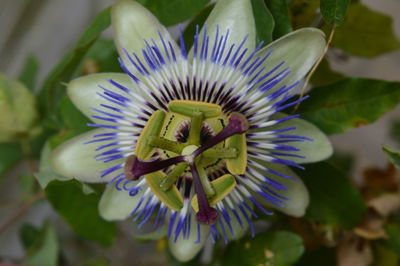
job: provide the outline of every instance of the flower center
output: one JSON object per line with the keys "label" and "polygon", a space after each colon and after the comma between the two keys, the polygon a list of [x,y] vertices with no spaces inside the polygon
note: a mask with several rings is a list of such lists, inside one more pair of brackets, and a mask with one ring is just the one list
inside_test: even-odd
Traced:
{"label": "flower center", "polygon": [[[135,154],[128,158],[125,165],[125,172],[128,179],[137,179],[144,175],[151,189],[165,204],[173,209],[179,210],[182,206],[182,200],[175,185],[180,177],[189,169],[192,177],[196,195],[192,198],[192,206],[197,212],[196,216],[198,221],[205,224],[212,224],[216,221],[218,214],[217,210],[211,207],[224,198],[233,188],[236,181],[232,174],[243,174],[247,163],[247,157],[245,133],[248,128],[248,123],[245,117],[238,113],[231,113],[228,119],[222,114],[220,106],[213,104],[182,100],[169,102],[169,109],[171,113],[167,114],[161,111],[155,112],[148,121],[139,138],[135,150]],[[223,161],[223,166],[230,173],[213,180],[207,175],[206,169],[209,163]],[[177,141],[176,135],[181,136],[182,130],[188,124],[190,124],[184,142]],[[202,138],[205,125],[213,129],[217,134],[209,134],[206,139]],[[143,161],[150,158],[157,158],[151,161]],[[160,153],[167,156],[159,156]]]}

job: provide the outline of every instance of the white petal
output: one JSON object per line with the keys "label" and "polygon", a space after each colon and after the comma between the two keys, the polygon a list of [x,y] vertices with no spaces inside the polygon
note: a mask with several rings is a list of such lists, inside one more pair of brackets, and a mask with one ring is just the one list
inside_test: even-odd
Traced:
{"label": "white petal", "polygon": [[170,41],[172,46],[176,48],[175,42],[166,29],[151,12],[136,1],[128,0],[119,0],[112,6],[112,26],[114,34],[114,38],[120,55],[124,62],[128,63],[129,61],[124,51],[125,48],[130,54],[135,53],[139,56],[140,59],[143,59],[142,53],[142,49],[146,47],[144,40],[146,40],[151,44],[153,39],[160,49],[164,48],[159,37],[159,33],[162,35],[167,45]]}
{"label": "white petal", "polygon": [[[278,129],[290,127],[294,126],[297,129],[290,131],[286,134],[302,136],[313,139],[312,141],[294,142],[287,143],[290,145],[300,149],[300,151],[292,152],[286,152],[300,155],[306,158],[301,158],[282,156],[281,158],[289,159],[298,163],[311,163],[321,161],[326,159],[330,157],[333,153],[333,148],[330,141],[326,135],[314,125],[302,119],[295,118],[286,122],[280,123],[274,126],[271,126],[271,129]],[[281,113],[274,116],[274,118],[281,118],[287,116],[287,115]]]}
{"label": "white petal", "polygon": [[120,73],[99,73],[80,77],[71,81],[68,85],[67,89],[67,93],[70,98],[76,107],[84,114],[93,121],[97,122],[99,121],[93,118],[92,119],[92,115],[98,115],[100,114],[91,108],[96,108],[100,107],[100,104],[103,103],[110,105],[114,105],[97,94],[104,91],[98,86],[101,86],[116,93],[121,94],[121,90],[110,84],[109,80],[111,79],[116,82],[128,88],[134,86],[133,83],[128,75]]}
{"label": "white petal", "polygon": [[[249,225],[245,217],[239,208],[235,208],[242,222],[242,226],[231,212],[231,221],[230,221],[232,228],[233,232],[233,236],[231,236],[229,232],[228,235],[229,240],[236,240],[241,238],[245,235],[249,228]],[[224,220],[225,231],[229,231],[229,230],[228,226]],[[245,210],[249,217],[251,217],[251,213],[247,210]],[[251,206],[254,210],[252,203]]]}
{"label": "white petal", "polygon": [[[250,0],[219,0],[216,4],[206,21],[207,31],[210,40],[209,45],[211,48],[214,43],[217,26],[219,27],[219,34],[225,35],[227,30],[229,29],[229,39],[225,47],[229,48],[234,43],[236,48],[248,34],[248,38],[244,46],[244,47],[249,49],[247,54],[251,53],[255,47],[255,39],[256,35],[255,22],[253,14],[252,7]],[[201,44],[204,29],[202,29],[199,40],[199,44]]]}
{"label": "white petal", "polygon": [[[99,203],[99,212],[102,217],[106,220],[111,221],[119,220],[123,220],[129,217],[131,213],[136,207],[145,191],[147,187],[146,185],[143,185],[138,193],[134,196],[130,196],[128,191],[122,190],[117,190],[114,182],[107,187],[102,196]],[[143,208],[144,204],[137,210],[139,211]],[[134,186],[131,183],[130,186]]]}
{"label": "white petal", "polygon": [[278,207],[267,202],[266,200],[262,201],[264,204],[288,215],[296,217],[302,217],[305,213],[306,209],[309,204],[309,193],[302,180],[288,167],[280,165],[268,163],[263,163],[264,165],[273,170],[282,174],[292,177],[297,180],[291,180],[268,173],[265,173],[265,175],[278,182],[286,186],[288,188],[285,192],[284,190],[276,191],[279,195],[289,198],[289,200],[284,201],[285,207]]}
{"label": "white petal", "polygon": [[196,256],[203,247],[209,234],[209,226],[200,225],[200,242],[198,243],[196,242],[198,238],[197,225],[198,223],[195,217],[195,213],[191,214],[190,230],[190,234],[188,239],[184,239],[182,232],[176,242],[174,242],[173,236],[169,238],[168,242],[170,250],[174,257],[180,261],[185,262],[190,260]]}
{"label": "white petal", "polygon": [[286,63],[280,68],[289,67],[291,72],[285,79],[285,83],[289,85],[303,78],[307,74],[314,64],[322,54],[326,43],[324,33],[318,29],[314,28],[302,28],[286,35],[268,45],[258,52],[257,56],[263,56],[272,50],[271,54],[265,62],[266,71],[269,71],[279,64],[284,61]]}
{"label": "white petal", "polygon": [[124,159],[115,160],[107,163],[100,162],[95,160],[94,157],[96,154],[94,149],[98,147],[99,143],[83,144],[93,139],[93,135],[109,132],[109,131],[102,129],[96,129],[77,136],[65,142],[56,148],[52,153],[50,159],[50,167],[55,172],[66,177],[74,178],[81,181],[93,183],[98,182],[107,182],[119,172],[121,174],[121,170],[115,171],[115,175],[110,174],[104,177],[101,177],[101,171],[110,168],[110,167],[124,163]]}

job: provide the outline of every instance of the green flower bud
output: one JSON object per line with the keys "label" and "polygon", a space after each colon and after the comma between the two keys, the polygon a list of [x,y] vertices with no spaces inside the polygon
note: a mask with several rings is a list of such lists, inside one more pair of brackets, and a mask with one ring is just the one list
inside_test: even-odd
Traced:
{"label": "green flower bud", "polygon": [[0,74],[0,142],[16,140],[22,138],[31,137],[38,134],[39,129],[38,129],[37,124],[39,116],[34,95],[20,82],[12,79],[1,73]]}

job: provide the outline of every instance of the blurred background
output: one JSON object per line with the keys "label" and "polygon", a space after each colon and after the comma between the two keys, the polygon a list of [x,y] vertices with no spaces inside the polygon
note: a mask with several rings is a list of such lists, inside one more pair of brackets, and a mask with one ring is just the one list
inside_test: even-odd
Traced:
{"label": "blurred background", "polygon": [[[27,57],[34,54],[40,64],[37,83],[41,83],[47,74],[76,42],[83,31],[99,11],[113,3],[111,0],[0,0],[0,71],[13,78],[17,77]],[[114,265],[165,265],[165,254],[156,250],[163,248],[163,243],[136,244],[132,239],[137,227],[129,221],[121,223],[118,242],[109,249],[103,249],[94,244],[78,239],[46,202],[35,205],[20,217],[4,232],[0,236],[0,265],[24,257],[24,250],[19,238],[20,227],[28,222],[39,227],[46,220],[51,220],[63,240],[63,260],[74,266],[83,261],[92,261],[96,265],[102,265],[103,261],[111,260]],[[343,134],[330,136],[338,152],[345,154],[352,155],[356,158],[352,176],[357,184],[361,181],[363,171],[369,167],[386,168],[388,161],[381,149],[381,144],[389,144],[397,149],[400,137],[393,129],[393,125],[400,122],[400,108],[398,107],[373,124],[355,129]],[[331,49],[327,56],[333,70],[351,76],[374,78],[400,82],[400,50],[371,58],[349,56],[336,49]],[[21,202],[26,200],[30,195],[23,189],[27,181],[19,176],[28,165],[22,162],[0,179],[0,225],[16,211]],[[394,33],[400,38],[400,0],[365,0],[361,2],[375,10],[391,16],[394,24]],[[112,33],[108,29],[104,36],[112,38]],[[134,258],[135,264],[129,264]],[[177,32],[174,27],[171,32]]]}

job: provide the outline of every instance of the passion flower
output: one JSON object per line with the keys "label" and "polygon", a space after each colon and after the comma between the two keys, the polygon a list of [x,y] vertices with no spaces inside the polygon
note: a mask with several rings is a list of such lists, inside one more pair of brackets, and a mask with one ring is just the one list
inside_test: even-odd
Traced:
{"label": "passion flower", "polygon": [[86,182],[108,182],[108,186],[101,200],[99,209],[103,217],[109,220],[126,219],[130,214],[140,226],[152,220],[155,229],[166,226],[172,253],[180,260],[188,260],[198,253],[209,234],[213,240],[221,238],[225,241],[238,237],[249,228],[254,235],[251,218],[256,216],[255,207],[270,215],[271,207],[293,216],[302,216],[308,203],[308,194],[303,184],[287,166],[302,168],[301,163],[313,162],[327,158],[332,151],[329,141],[316,127],[292,115],[284,115],[281,111],[307,98],[292,100],[299,82],[320,56],[325,45],[324,34],[317,29],[309,28],[298,30],[262,48],[262,43],[256,47],[254,20],[250,0],[222,0],[218,2],[201,30],[197,28],[190,52],[185,45],[181,30],[178,46],[166,30],[149,11],[134,1],[120,0],[113,6],[112,23],[121,66],[125,73],[102,73],[78,78],[68,84],[68,94],[76,106],[94,122],[89,125],[99,128],[67,141],[55,150],[52,157],[52,167],[57,173]]}

